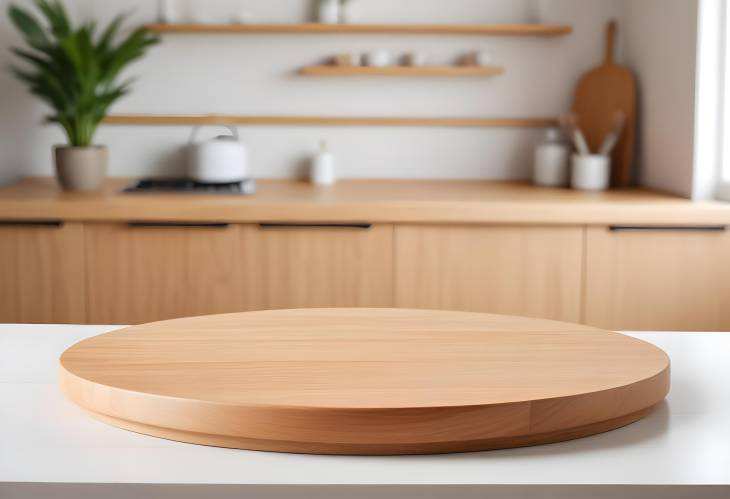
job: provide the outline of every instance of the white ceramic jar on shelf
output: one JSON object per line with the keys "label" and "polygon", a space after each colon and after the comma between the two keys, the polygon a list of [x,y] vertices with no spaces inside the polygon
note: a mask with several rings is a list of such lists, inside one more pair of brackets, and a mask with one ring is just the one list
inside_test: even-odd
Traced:
{"label": "white ceramic jar on shelf", "polygon": [[177,22],[179,19],[178,5],[176,0],[158,0],[158,6],[157,21],[162,24],[171,24]]}
{"label": "white ceramic jar on shelf", "polygon": [[403,58],[403,65],[411,67],[422,67],[428,65],[429,61],[429,55],[423,52],[411,52],[406,54]]}
{"label": "white ceramic jar on shelf", "polygon": [[318,22],[324,24],[338,24],[340,21],[340,0],[319,0],[318,9]]}
{"label": "white ceramic jar on shelf", "polygon": [[364,61],[365,65],[372,67],[386,67],[391,65],[392,61],[392,57],[391,53],[385,50],[376,50],[369,52],[364,55]]}
{"label": "white ceramic jar on shelf", "polygon": [[551,24],[556,22],[557,16],[556,12],[557,8],[555,0],[525,0],[525,9],[524,22],[531,24]]}
{"label": "white ceramic jar on shelf", "polygon": [[352,23],[356,21],[356,17],[355,6],[353,8],[354,0],[340,0],[340,10],[339,14],[340,22],[344,24]]}
{"label": "white ceramic jar on shelf", "polygon": [[491,50],[482,50],[478,51],[474,51],[466,54],[460,60],[462,65],[468,66],[487,67],[492,66],[496,64],[496,58],[494,54]]}

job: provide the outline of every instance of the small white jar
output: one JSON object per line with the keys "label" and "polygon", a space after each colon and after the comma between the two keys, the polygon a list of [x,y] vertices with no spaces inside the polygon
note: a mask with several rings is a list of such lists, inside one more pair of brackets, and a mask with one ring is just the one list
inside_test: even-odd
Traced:
{"label": "small white jar", "polygon": [[429,61],[429,57],[428,54],[421,52],[412,52],[406,54],[403,59],[404,65],[411,67],[422,67],[427,65]]}
{"label": "small white jar", "polygon": [[525,17],[524,22],[532,24],[550,24],[555,22],[557,18],[556,12],[559,11],[556,0],[526,0],[525,5]]}
{"label": "small white jar", "polygon": [[609,156],[601,155],[582,155],[574,154],[572,161],[572,173],[571,184],[574,189],[594,191],[603,191],[607,190],[610,184],[611,160]]}
{"label": "small white jar", "polygon": [[561,135],[559,129],[551,128],[546,131],[544,142],[535,148],[534,166],[533,175],[533,183],[538,186],[555,187],[566,187],[569,183],[569,168],[570,152],[569,147],[565,143],[561,141]]}
{"label": "small white jar", "polygon": [[364,61],[367,66],[374,67],[386,67],[391,65],[392,59],[391,53],[387,51],[383,50],[377,50],[366,53],[364,57]]}
{"label": "small white jar", "polygon": [[338,24],[340,21],[340,0],[319,0],[318,11],[318,22],[324,24]]}
{"label": "small white jar", "polygon": [[332,61],[335,66],[346,67],[357,67],[361,65],[362,58],[360,54],[354,53],[342,53],[344,54],[339,54],[333,57]]}
{"label": "small white jar", "polygon": [[353,23],[357,21],[356,20],[357,14],[353,6],[354,0],[341,0],[339,16],[340,16],[340,22],[343,24]]}
{"label": "small white jar", "polygon": [[158,0],[158,22],[162,24],[170,24],[174,23],[178,21],[178,8],[176,0]]}
{"label": "small white jar", "polygon": [[235,24],[254,24],[256,21],[256,17],[253,12],[247,9],[242,9],[232,17],[232,22]]}
{"label": "small white jar", "polygon": [[327,186],[335,184],[336,180],[335,162],[334,155],[328,150],[326,142],[322,141],[320,144],[320,150],[314,157],[312,160],[310,170],[310,182],[315,185],[323,186]]}
{"label": "small white jar", "polygon": [[492,66],[496,64],[496,59],[493,52],[484,50],[486,51],[475,51],[467,54],[461,58],[461,63],[466,66],[487,67]]}

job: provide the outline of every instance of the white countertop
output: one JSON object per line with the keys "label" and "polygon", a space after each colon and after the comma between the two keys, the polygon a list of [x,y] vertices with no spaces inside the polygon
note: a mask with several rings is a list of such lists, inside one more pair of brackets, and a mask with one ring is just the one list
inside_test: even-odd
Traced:
{"label": "white countertop", "polygon": [[[672,498],[665,487],[715,485],[720,487],[693,487],[692,497],[730,497],[730,333],[644,333],[632,335],[662,347],[672,358],[672,389],[667,401],[649,417],[625,428],[580,440],[531,448],[453,455],[397,457],[346,457],[291,455],[211,448],[163,440],[118,429],[94,420],[64,398],[57,387],[57,360],[63,350],[79,340],[112,330],[116,327],[4,325],[0,327],[0,498],[29,497],[18,492],[20,486],[1,482],[66,484],[231,484],[240,488],[216,489],[241,492],[241,487],[275,487],[255,497],[302,497],[286,486],[337,485],[325,491],[342,495],[342,486],[470,486],[449,492],[449,497],[490,497],[486,491],[514,494],[522,486],[522,497],[554,497],[529,486],[569,486],[563,489],[553,488],[556,497],[579,497],[592,487],[592,497],[615,497],[607,493],[628,497],[625,486],[643,486],[641,497],[650,497],[649,492]],[[349,498],[359,497],[354,488],[348,490]],[[384,487],[378,497],[389,497]],[[405,497],[402,487],[394,497]]]}

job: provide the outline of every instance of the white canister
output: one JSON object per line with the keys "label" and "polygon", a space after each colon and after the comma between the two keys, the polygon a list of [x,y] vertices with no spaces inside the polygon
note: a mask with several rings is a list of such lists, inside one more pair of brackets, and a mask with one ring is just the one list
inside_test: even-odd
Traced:
{"label": "white canister", "polygon": [[353,23],[356,21],[356,15],[355,10],[353,7],[354,0],[341,0],[340,11],[339,15],[340,17],[340,22],[344,24]]}
{"label": "white canister", "polygon": [[235,24],[252,24],[256,22],[256,17],[253,12],[247,9],[242,9],[236,13],[232,18],[232,22]]}
{"label": "white canister", "polygon": [[333,185],[336,181],[335,162],[334,155],[328,150],[326,142],[322,141],[320,144],[320,150],[314,157],[311,164],[310,175],[310,182],[315,185],[320,185],[324,186],[329,185]]}
{"label": "white canister", "polygon": [[383,50],[377,50],[366,53],[364,57],[364,61],[367,66],[374,67],[385,67],[390,65],[392,58],[391,54],[387,51]]}
{"label": "white canister", "polygon": [[319,0],[318,11],[318,22],[325,24],[338,24],[340,20],[340,0]]}
{"label": "white canister", "polygon": [[574,189],[584,190],[599,191],[607,190],[610,184],[611,160],[609,156],[601,155],[584,155],[574,154],[572,164],[572,177],[571,184]]}
{"label": "white canister", "polygon": [[335,66],[346,67],[356,67],[361,65],[361,58],[360,54],[354,53],[342,53],[344,54],[339,54],[333,57],[332,61]]}
{"label": "white canister", "polygon": [[412,52],[406,54],[403,59],[404,65],[412,67],[420,67],[425,66],[429,63],[429,58],[428,54],[421,52]]}
{"label": "white canister", "polygon": [[491,51],[476,51],[467,54],[461,58],[461,64],[467,66],[487,67],[492,66],[496,64],[496,59]]}
{"label": "white canister", "polygon": [[555,187],[563,187],[568,185],[569,181],[569,166],[570,152],[568,146],[560,141],[560,132],[556,129],[549,129],[546,133],[545,142],[537,146],[535,150],[533,177],[533,183],[540,186]]}
{"label": "white canister", "polygon": [[556,22],[557,16],[556,12],[558,8],[556,4],[556,0],[525,0],[525,17],[524,21],[531,24],[550,24]]}
{"label": "white canister", "polygon": [[158,22],[162,24],[170,24],[175,23],[178,19],[178,13],[177,4],[176,0],[158,0]]}

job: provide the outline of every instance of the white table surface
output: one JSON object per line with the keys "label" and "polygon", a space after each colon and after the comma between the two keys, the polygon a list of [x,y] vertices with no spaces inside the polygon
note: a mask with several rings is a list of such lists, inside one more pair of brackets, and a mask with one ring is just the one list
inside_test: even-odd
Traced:
{"label": "white table surface", "polygon": [[62,326],[0,325],[0,499],[35,497],[95,497],[106,483],[105,497],[213,497],[240,497],[242,492],[255,492],[255,498],[282,497],[444,497],[577,497],[657,497],[730,498],[730,333],[648,333],[632,334],[664,349],[672,358],[672,389],[667,401],[647,418],[622,429],[574,441],[529,448],[453,455],[397,457],[347,457],[292,455],[223,449],[168,441],[125,431],[94,420],[63,397],[57,386],[58,357],[68,347],[79,340],[117,328],[99,326]]}

